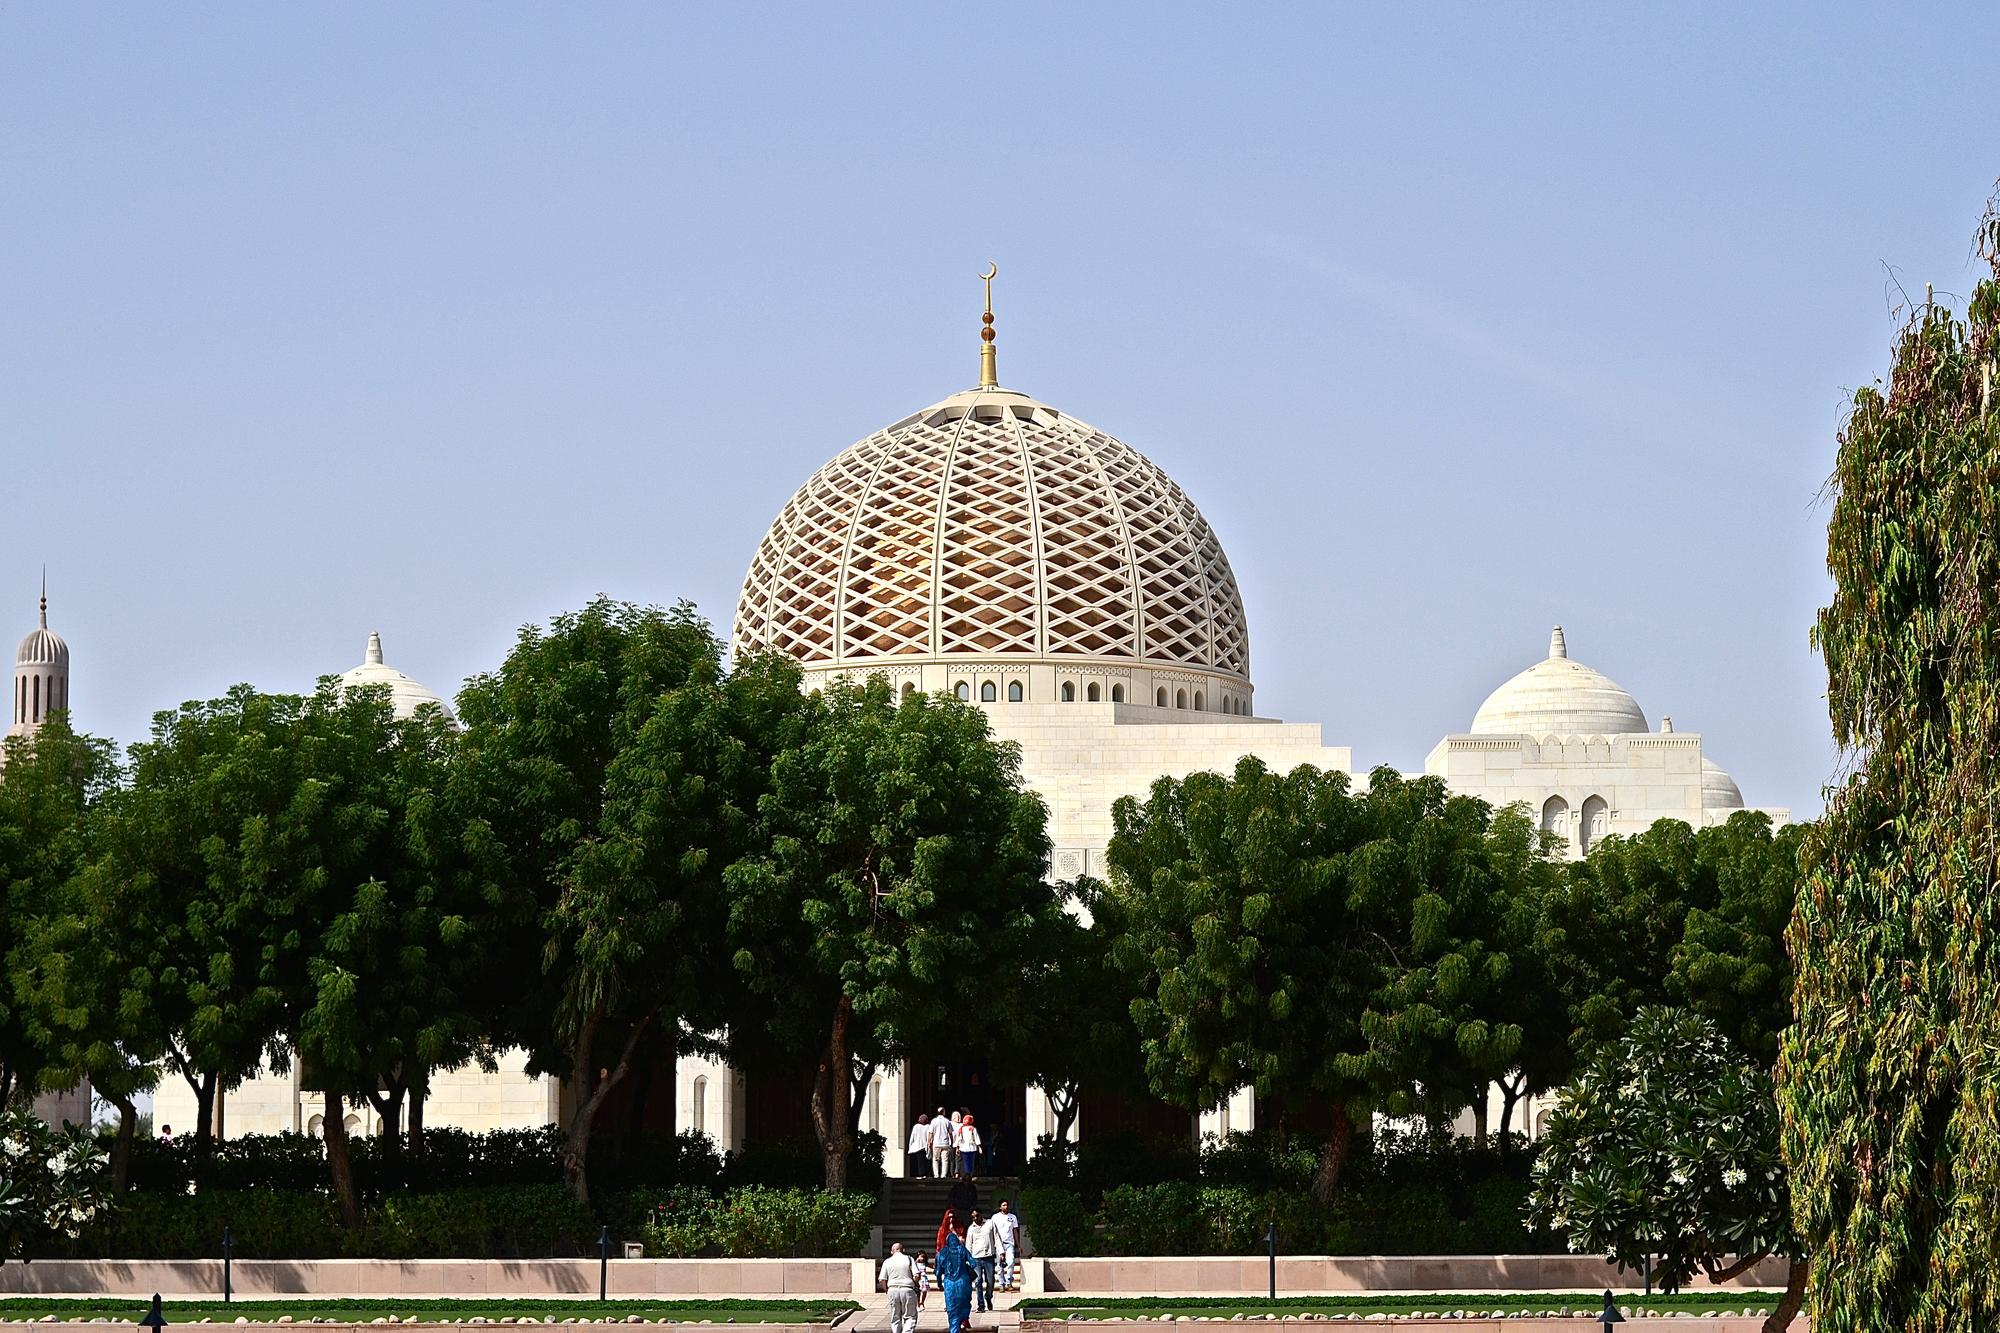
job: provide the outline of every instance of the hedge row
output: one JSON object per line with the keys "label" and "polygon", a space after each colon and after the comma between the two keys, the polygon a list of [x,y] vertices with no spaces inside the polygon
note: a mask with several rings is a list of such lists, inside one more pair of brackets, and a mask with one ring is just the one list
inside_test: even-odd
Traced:
{"label": "hedge row", "polygon": [[609,1223],[613,1244],[643,1239],[649,1254],[724,1254],[736,1257],[854,1256],[868,1240],[874,1199],[867,1195],[828,1195],[820,1191],[747,1186],[719,1196],[693,1189],[626,1193],[606,1200],[603,1220],[560,1185],[511,1185],[389,1195],[365,1205],[361,1227],[351,1232],[340,1227],[335,1204],[326,1193],[274,1190],[210,1190],[194,1195],[127,1194],[114,1212],[75,1241],[38,1257],[185,1259],[219,1257],[225,1227],[231,1232],[234,1255],[246,1259],[595,1257],[601,1227]]}
{"label": "hedge row", "polygon": [[1281,1248],[1290,1253],[1362,1254],[1561,1253],[1560,1238],[1530,1231],[1523,1217],[1535,1151],[1517,1138],[1480,1148],[1444,1130],[1408,1133],[1386,1130],[1356,1144],[1335,1199],[1315,1205],[1306,1189],[1318,1161],[1314,1144],[1275,1133],[1235,1134],[1200,1149],[1105,1135],[1068,1147],[1044,1147],[1025,1172],[1020,1211],[1038,1254],[1248,1254],[1264,1249],[1267,1228],[1276,1224]]}
{"label": "hedge row", "polygon": [[[377,1137],[355,1137],[350,1146],[357,1187],[362,1199],[496,1186],[561,1185],[564,1181],[564,1133],[554,1127],[477,1133],[447,1127],[426,1130],[421,1155]],[[592,1147],[591,1164],[593,1191],[684,1186],[714,1191],[750,1186],[809,1189],[823,1182],[825,1164],[812,1136],[789,1136],[755,1142],[724,1157],[705,1134],[686,1132],[670,1136],[648,1136],[627,1145],[605,1136]],[[148,1195],[182,1195],[193,1189],[198,1176],[203,1190],[325,1192],[329,1182],[322,1141],[311,1134],[245,1135],[213,1143],[206,1162],[199,1161],[191,1135],[169,1140],[144,1139],[134,1143],[129,1177],[132,1190]],[[876,1189],[882,1178],[883,1138],[873,1133],[860,1135],[848,1176],[858,1189]]]}

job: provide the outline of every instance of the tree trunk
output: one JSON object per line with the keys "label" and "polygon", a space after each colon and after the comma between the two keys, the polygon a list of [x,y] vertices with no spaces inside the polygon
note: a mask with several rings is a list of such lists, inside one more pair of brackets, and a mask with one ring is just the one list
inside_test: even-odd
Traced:
{"label": "tree trunk", "polygon": [[1485,1149],[1488,1141],[1489,1101],[1489,1090],[1487,1084],[1481,1083],[1476,1089],[1472,1107],[1474,1127],[1474,1147]]}
{"label": "tree trunk", "polygon": [[213,1115],[216,1078],[213,1073],[205,1073],[198,1078],[184,1072],[183,1077],[193,1092],[196,1100],[197,1118],[194,1134],[191,1171],[194,1190],[199,1193],[204,1184],[207,1166],[211,1153],[214,1126]]}
{"label": "tree trunk", "polygon": [[136,1105],[130,1097],[107,1095],[107,1099],[119,1109],[119,1123],[110,1152],[109,1165],[112,1193],[122,1195],[127,1189],[132,1148],[137,1126]]}
{"label": "tree trunk", "polygon": [[1052,1095],[1048,1098],[1055,1117],[1055,1142],[1059,1145],[1067,1145],[1079,1111],[1079,1090],[1077,1084],[1073,1082],[1066,1085],[1060,1098]]}
{"label": "tree trunk", "polygon": [[1333,1106],[1328,1140],[1324,1147],[1320,1163],[1313,1176],[1310,1187],[1312,1199],[1317,1203],[1325,1204],[1331,1201],[1337,1189],[1345,1162],[1350,1152],[1354,1131],[1354,1124],[1344,1103],[1337,1103]]}
{"label": "tree trunk", "polygon": [[338,1203],[343,1227],[350,1231],[359,1229],[360,1213],[352,1167],[342,1094],[328,1090],[324,1095],[323,1133],[333,1192]]}
{"label": "tree trunk", "polygon": [[848,1160],[854,1144],[850,1118],[848,1034],[852,1009],[851,999],[843,993],[837,1005],[824,1058],[816,1073],[813,1088],[812,1117],[823,1155],[826,1191],[837,1192],[845,1189]]}
{"label": "tree trunk", "polygon": [[1510,1083],[1504,1079],[1498,1081],[1503,1097],[1500,1131],[1504,1143],[1506,1136],[1511,1132],[1512,1118],[1516,1106],[1523,1098],[1525,1091],[1525,1077]]}
{"label": "tree trunk", "polygon": [[407,1133],[408,1147],[412,1158],[422,1158],[424,1154],[424,1108],[427,1091],[427,1071],[421,1071],[411,1087]]}
{"label": "tree trunk", "polygon": [[[603,1080],[596,1080],[593,1071],[594,1038],[603,1020],[602,1006],[592,1011],[580,1030],[572,1054],[572,1086],[578,1089],[579,1102],[565,1147],[564,1166],[572,1191],[579,1203],[589,1203],[587,1172],[588,1152],[595,1115],[610,1091],[628,1074],[635,1049],[655,1015],[649,1013],[635,1025],[616,1064],[608,1070]],[[587,1097],[581,1091],[586,1088],[591,1089]]]}
{"label": "tree trunk", "polygon": [[1795,1260],[1790,1263],[1787,1284],[1781,1300],[1762,1326],[1762,1333],[1782,1333],[1794,1319],[1801,1308],[1805,1294],[1810,1265],[1807,1260]]}
{"label": "tree trunk", "polygon": [[386,1081],[386,1091],[366,1093],[367,1099],[377,1112],[380,1119],[379,1137],[383,1138],[383,1155],[386,1160],[394,1161],[400,1158],[402,1146],[402,1110],[407,1091],[406,1085],[400,1078]]}

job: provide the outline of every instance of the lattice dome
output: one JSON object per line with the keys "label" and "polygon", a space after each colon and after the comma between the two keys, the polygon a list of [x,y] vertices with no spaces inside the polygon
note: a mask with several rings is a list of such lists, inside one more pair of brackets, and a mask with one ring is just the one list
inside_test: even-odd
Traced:
{"label": "lattice dome", "polygon": [[836,456],[798,490],[776,518],[751,563],[737,609],[735,648],[775,648],[813,667],[845,668],[947,658],[1085,660],[1197,672],[1248,688],[1248,627],[1237,584],[1218,539],[1197,508],[1165,472],[1125,443],[1022,393],[990,388],[959,393],[867,437]]}

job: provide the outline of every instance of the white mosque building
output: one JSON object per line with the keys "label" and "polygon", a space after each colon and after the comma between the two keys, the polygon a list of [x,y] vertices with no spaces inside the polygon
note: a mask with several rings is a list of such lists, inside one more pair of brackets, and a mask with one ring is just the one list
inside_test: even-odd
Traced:
{"label": "white mosque building", "polygon": [[[902,417],[836,454],[786,501],[750,560],[732,627],[732,648],[784,651],[802,664],[808,689],[836,678],[884,675],[898,693],[944,692],[982,708],[996,737],[1020,745],[1024,778],[1048,802],[1054,878],[1103,873],[1113,803],[1164,776],[1230,768],[1248,754],[1281,771],[1304,763],[1352,773],[1350,750],[1325,744],[1319,725],[1266,718],[1255,711],[1248,618],[1224,548],[1198,508],[1164,470],[1126,443],[997,379],[990,305],[983,322],[980,384]],[[1522,803],[1577,856],[1602,836],[1643,830],[1660,817],[1715,824],[1745,806],[1733,781],[1706,756],[1700,734],[1651,727],[1635,699],[1607,677],[1571,659],[1559,627],[1547,655],[1492,692],[1465,731],[1441,738],[1424,765],[1458,791],[1499,804]],[[857,1128],[884,1134],[890,1173],[901,1173],[906,1125],[919,1109],[983,1099],[981,1123],[1011,1134],[1017,1152],[1054,1126],[1046,1098],[1034,1089],[977,1087],[983,1071],[938,1054],[883,1071],[872,1088]],[[569,1110],[557,1078],[528,1076],[518,1052],[491,1075],[472,1068],[438,1075],[425,1106],[425,1123],[486,1130],[560,1123]],[[683,1056],[675,1070],[675,1123],[731,1149],[754,1137],[802,1127],[774,1119],[779,1100],[796,1116],[798,1098],[764,1098],[741,1074],[713,1061]],[[319,1130],[319,1101],[285,1075],[266,1074],[230,1092],[220,1123],[228,1133]],[[399,713],[446,700],[385,662],[380,635],[370,635],[363,662],[340,676],[344,684],[387,683]],[[1205,1132],[1252,1128],[1257,1110],[1247,1090],[1197,1122]],[[192,1096],[172,1080],[157,1095],[155,1124],[193,1123]],[[17,666],[17,713],[22,671],[42,672],[56,651],[31,634]],[[1132,1122],[1087,1100],[1077,1131]],[[61,648],[61,682],[28,686],[67,701],[67,648]],[[355,1133],[376,1128],[365,1105],[349,1116]]]}

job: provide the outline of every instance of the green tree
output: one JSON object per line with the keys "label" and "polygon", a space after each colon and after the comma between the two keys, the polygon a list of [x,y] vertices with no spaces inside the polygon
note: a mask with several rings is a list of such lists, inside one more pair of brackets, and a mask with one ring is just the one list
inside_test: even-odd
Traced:
{"label": "green tree", "polygon": [[1665,990],[1674,1001],[1712,1020],[1733,1045],[1768,1069],[1776,1063],[1780,1035],[1792,1019],[1793,968],[1783,938],[1793,913],[1799,878],[1799,848],[1811,825],[1795,824],[1773,831],[1768,815],[1744,810],[1731,816],[1726,823],[1702,829],[1695,834],[1697,862],[1712,885],[1711,906],[1690,907],[1679,940],[1669,953]]}
{"label": "green tree", "polygon": [[813,1069],[811,1112],[829,1190],[843,1189],[854,1140],[855,1113],[878,1065],[930,1034],[959,1042],[979,1022],[967,1016],[965,997],[979,997],[976,1013],[993,1004],[1028,971],[1054,891],[1042,880],[1049,851],[1043,803],[1022,782],[1017,748],[992,741],[982,712],[949,700],[915,695],[898,703],[879,675],[864,685],[837,684],[808,697],[797,739],[776,754],[761,811],[758,849],[728,871],[734,961],[760,1004],[731,1026],[732,1043],[758,1061],[803,1061]]}
{"label": "green tree", "polygon": [[1087,879],[1059,887],[1060,896],[1040,912],[1039,939],[1029,952],[1011,1010],[996,1016],[995,1068],[1044,1091],[1055,1117],[1054,1142],[1066,1144],[1080,1112],[1086,1084],[1094,1092],[1141,1092],[1146,1086],[1143,1066],[1136,1057],[1138,1037],[1130,1022],[1130,990],[1109,956],[1118,930],[1099,884]]}
{"label": "green tree", "polygon": [[1517,1063],[1523,1033],[1505,1009],[1513,963],[1506,949],[1513,888],[1530,880],[1543,850],[1518,813],[1494,822],[1483,802],[1451,797],[1437,778],[1408,780],[1379,769],[1365,795],[1352,793],[1347,775],[1303,766],[1280,776],[1247,757],[1229,778],[1210,772],[1156,782],[1145,803],[1126,798],[1114,807],[1110,897],[1123,930],[1113,955],[1139,993],[1131,1009],[1154,1092],[1191,1110],[1211,1106],[1244,1084],[1282,1105],[1326,1105],[1331,1129],[1312,1183],[1315,1198],[1330,1199],[1349,1153],[1356,1119],[1373,1109],[1438,1114],[1464,1105],[1471,1092]]}
{"label": "green tree", "polygon": [[289,992],[303,972],[307,942],[321,912],[319,864],[327,817],[320,788],[308,781],[302,735],[304,700],[238,686],[224,697],[156,715],[150,740],[132,747],[130,788],[104,809],[95,889],[129,915],[131,955],[123,961],[128,1003],[140,1007],[161,1036],[167,1069],[187,1083],[197,1099],[196,1152],[205,1157],[212,1137],[215,1093],[253,1075],[266,1058],[279,1068],[289,1059],[283,1029]]}
{"label": "green tree", "polygon": [[[740,798],[739,773],[727,775],[719,792],[709,789],[709,767],[732,746],[728,701],[717,695],[721,649],[709,626],[686,604],[662,611],[598,598],[583,609],[525,629],[500,669],[471,680],[458,700],[463,729],[446,798],[425,815],[426,836],[439,857],[461,861],[499,897],[488,1005],[497,1016],[496,1039],[527,1048],[533,1069],[560,1073],[576,1103],[567,1142],[566,1169],[577,1197],[588,1198],[588,1155],[598,1111],[643,1053],[670,1060],[686,1019],[702,1023],[718,992],[711,981],[727,959],[718,934],[703,934],[737,822],[721,805]],[[722,735],[696,734],[720,724]]]}
{"label": "green tree", "polygon": [[1774,1253],[1793,1259],[1786,1295],[1764,1325],[1766,1333],[1781,1333],[1800,1307],[1807,1270],[1794,1230],[1771,1081],[1764,1069],[1735,1049],[1711,1021],[1678,1009],[1646,1008],[1635,1017],[1626,1038],[1601,1045],[1573,1082],[1561,1089],[1540,1142],[1529,1212],[1534,1224],[1564,1234],[1573,1252],[1600,1252],[1631,1270],[1654,1262],[1656,1275],[1670,1291],[1700,1272],[1718,1283],[1738,1275]]}
{"label": "green tree", "polygon": [[84,1004],[49,983],[64,934],[58,925],[72,907],[73,881],[91,854],[91,812],[114,788],[119,774],[111,744],[70,730],[65,713],[53,713],[32,736],[7,737],[0,755],[0,975],[0,1110],[55,1083],[69,1084],[81,1073],[65,1032],[96,1017],[96,1000]]}
{"label": "green tree", "polygon": [[1974,1330],[2000,1326],[2000,1208],[2000,952],[2000,845],[1993,830],[2000,801],[2000,442],[2000,413],[1992,399],[2000,360],[2000,194],[1979,228],[1978,251],[1987,269],[1960,317],[1926,299],[1897,336],[1887,383],[1860,389],[1839,437],[1827,547],[1834,592],[1813,633],[1826,662],[1831,723],[1852,765],[1802,852],[1805,877],[1788,941],[1796,962],[1795,1021],[1782,1037],[1778,1084],[1797,1220],[1815,1255],[1810,1315],[1815,1330]]}
{"label": "green tree", "polygon": [[438,875],[414,826],[417,808],[442,790],[452,733],[440,709],[428,706],[409,719],[396,718],[385,687],[343,690],[329,679],[303,709],[297,738],[303,783],[311,788],[320,813],[312,869],[315,892],[304,962],[287,1005],[286,1026],[301,1064],[301,1083],[324,1095],[323,1131],[333,1191],[346,1226],[357,1227],[361,1215],[345,1128],[346,1100],[367,1097],[384,1113],[384,1141],[393,1150],[399,1130],[394,1113],[420,1071],[463,1063],[473,1052],[483,1016],[474,1008],[474,931],[483,903],[463,892],[464,880]]}
{"label": "green tree", "polygon": [[56,1238],[73,1239],[111,1202],[105,1154],[84,1126],[71,1125],[59,1130],[43,1124],[28,1108],[0,1112],[0,1260],[30,1257],[30,1253]]}

